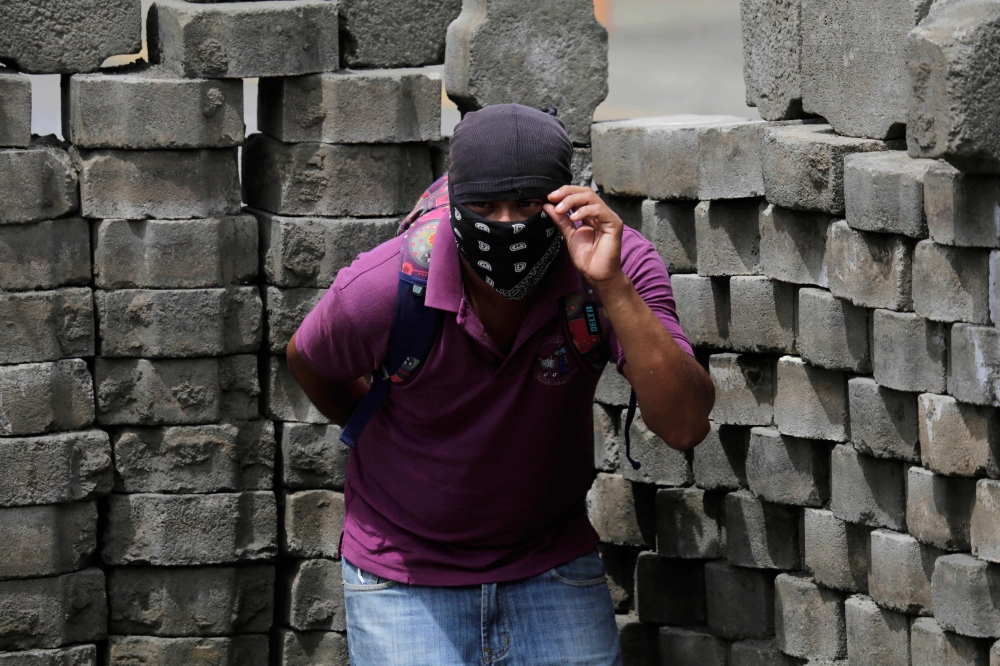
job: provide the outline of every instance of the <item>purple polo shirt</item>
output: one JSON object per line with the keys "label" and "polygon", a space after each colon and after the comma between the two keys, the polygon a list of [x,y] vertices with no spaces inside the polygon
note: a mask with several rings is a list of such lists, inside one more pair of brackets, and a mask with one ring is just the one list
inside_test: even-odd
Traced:
{"label": "purple polo shirt", "polygon": [[[411,381],[391,387],[387,398],[370,422],[350,456],[345,485],[346,515],[341,552],[354,564],[381,577],[412,584],[450,586],[503,582],[536,575],[594,549],[598,538],[587,517],[585,497],[593,477],[592,404],[600,373],[576,355],[558,299],[581,288],[581,279],[564,249],[557,257],[507,355],[499,351],[464,295],[458,252],[447,217],[439,227],[428,279],[426,305],[445,311],[441,333],[424,364]],[[385,357],[397,294],[400,237],[359,256],[351,266],[340,271],[334,284],[302,324],[295,339],[300,354],[314,370],[333,380],[351,380],[373,371]],[[622,266],[643,298],[685,351],[692,351],[677,318],[667,270],[651,243],[626,226],[622,246]],[[545,371],[541,363],[561,347],[569,350],[560,374]],[[622,351],[612,331],[610,338],[613,358],[622,366]]]}

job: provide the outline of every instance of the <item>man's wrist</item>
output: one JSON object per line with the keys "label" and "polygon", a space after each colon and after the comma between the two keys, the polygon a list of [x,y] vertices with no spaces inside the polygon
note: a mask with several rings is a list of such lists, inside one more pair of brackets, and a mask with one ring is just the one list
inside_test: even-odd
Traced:
{"label": "man's wrist", "polygon": [[604,280],[591,282],[591,284],[602,303],[606,308],[612,306],[616,302],[630,298],[635,291],[634,287],[630,279],[623,271],[619,271],[615,276]]}

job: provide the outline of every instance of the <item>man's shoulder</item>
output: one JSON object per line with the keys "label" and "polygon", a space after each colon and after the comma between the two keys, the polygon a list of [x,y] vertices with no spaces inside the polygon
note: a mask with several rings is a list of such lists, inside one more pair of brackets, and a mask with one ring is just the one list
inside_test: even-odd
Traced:
{"label": "man's shoulder", "polygon": [[394,295],[398,277],[401,237],[394,237],[370,250],[359,255],[355,259],[350,265],[340,270],[333,286],[343,292],[355,292],[384,287],[390,287]]}

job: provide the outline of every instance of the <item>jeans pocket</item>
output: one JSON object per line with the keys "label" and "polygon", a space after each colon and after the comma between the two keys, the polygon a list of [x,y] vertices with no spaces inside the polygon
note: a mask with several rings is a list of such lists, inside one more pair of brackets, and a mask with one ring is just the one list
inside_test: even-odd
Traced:
{"label": "jeans pocket", "polygon": [[564,584],[576,587],[585,587],[606,584],[606,570],[596,549],[586,555],[577,558],[567,563],[554,568],[549,571],[550,575],[560,582]]}
{"label": "jeans pocket", "polygon": [[344,589],[348,591],[363,591],[368,592],[388,589],[398,584],[397,582],[382,578],[376,575],[366,571],[356,566],[342,556],[342,566]]}

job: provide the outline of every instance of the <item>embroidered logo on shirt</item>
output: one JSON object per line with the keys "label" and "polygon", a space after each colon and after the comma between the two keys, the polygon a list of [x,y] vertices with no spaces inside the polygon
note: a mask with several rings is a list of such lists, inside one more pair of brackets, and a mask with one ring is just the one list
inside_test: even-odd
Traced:
{"label": "embroidered logo on shirt", "polygon": [[537,380],[546,385],[560,385],[568,382],[577,369],[569,353],[564,336],[560,335],[544,336],[539,347],[534,375]]}

